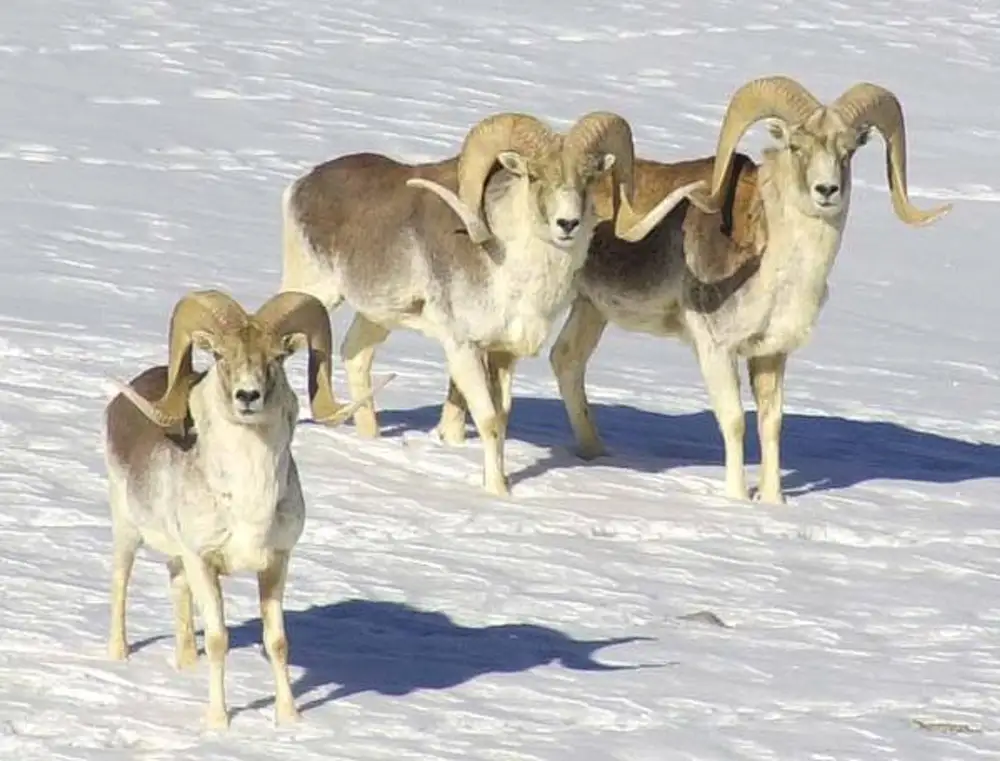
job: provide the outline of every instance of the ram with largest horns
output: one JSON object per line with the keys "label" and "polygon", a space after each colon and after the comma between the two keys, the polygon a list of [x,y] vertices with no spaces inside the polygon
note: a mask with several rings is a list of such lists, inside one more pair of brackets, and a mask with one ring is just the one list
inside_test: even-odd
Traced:
{"label": "ram with largest horns", "polygon": [[[715,156],[675,163],[635,160],[633,207],[652,210],[623,237],[612,235],[607,224],[598,225],[570,314],[549,355],[581,456],[590,460],[604,452],[585,393],[585,369],[608,322],[630,331],[680,338],[694,348],[723,439],[725,454],[725,494],[735,499],[748,499],[744,462],[745,423],[737,361],[745,358],[758,413],[761,461],[758,497],[765,502],[783,503],[779,449],[786,357],[806,342],[828,295],[827,280],[839,249],[850,203],[852,158],[874,129],[885,139],[889,191],[895,216],[911,226],[927,225],[947,213],[950,204],[922,212],[908,198],[906,135],[902,107],[893,92],[872,83],[856,83],[827,106],[791,77],[775,76],[751,80],[732,95],[721,127]],[[759,165],[735,149],[749,127],[766,118],[776,145],[765,149]],[[459,440],[464,432],[464,401],[452,382],[441,420],[445,440]],[[614,190],[605,182],[596,197],[599,216],[610,219]],[[700,180],[706,185],[678,205],[671,196],[677,190]]]}
{"label": "ram with largest horns", "polygon": [[[613,235],[626,235],[645,222],[631,208],[634,151],[631,128],[623,116],[597,111],[583,116],[563,134],[528,114],[503,113],[484,118],[469,131],[457,157],[413,166],[372,152],[342,156],[315,167],[288,185],[283,198],[284,225],[282,290],[308,291],[332,309],[346,301],[357,311],[341,347],[354,400],[369,396],[374,349],[396,328],[414,329],[441,343],[450,375],[464,396],[484,446],[483,484],[494,495],[508,495],[504,448],[514,366],[519,358],[536,355],[549,337],[553,322],[572,302],[575,279],[584,263],[596,223],[593,194],[604,176],[614,189]],[[373,437],[379,432],[374,407],[368,402],[354,416],[359,434]],[[680,187],[671,197],[680,200],[689,189]]]}

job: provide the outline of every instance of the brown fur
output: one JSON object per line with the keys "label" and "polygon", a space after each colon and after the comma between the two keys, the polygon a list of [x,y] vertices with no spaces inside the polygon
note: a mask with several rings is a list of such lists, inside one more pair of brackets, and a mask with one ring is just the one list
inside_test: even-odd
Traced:
{"label": "brown fur", "polygon": [[405,182],[411,178],[425,178],[458,192],[457,157],[439,162],[414,165],[408,165],[379,154],[363,153],[337,158],[316,166],[296,184],[291,203],[303,232],[318,259],[342,255],[352,279],[376,284],[384,275],[376,259],[357,255],[365,251],[381,252],[397,247],[401,229],[420,229],[424,248],[432,266],[439,275],[460,268],[486,278],[486,254],[473,243],[455,213],[437,196],[422,189],[406,187]]}
{"label": "brown fur", "polygon": [[[737,153],[734,157],[727,194],[719,214],[706,214],[685,199],[641,241],[631,243],[615,237],[610,221],[612,214],[612,185],[606,178],[596,188],[594,202],[602,222],[594,233],[584,277],[597,282],[618,283],[623,291],[642,290],[648,283],[661,280],[664,267],[671,266],[669,252],[681,248],[689,250],[696,239],[704,242],[697,248],[703,255],[688,258],[684,280],[687,299],[693,306],[710,310],[756,271],[766,239],[761,199],[757,185],[758,167],[747,155]],[[636,159],[634,209],[638,215],[644,215],[671,192],[684,185],[699,180],[711,181],[714,156],[670,164]]]}
{"label": "brown fur", "polygon": [[[118,394],[107,405],[105,415],[108,450],[116,461],[131,470],[143,467],[143,463],[148,463],[150,454],[154,449],[165,444],[174,446],[185,452],[192,448],[197,438],[191,427],[190,419],[185,423],[183,431],[175,432],[166,431],[150,420],[122,394]],[[146,370],[134,378],[129,385],[148,401],[155,401],[162,397],[167,388],[168,370],[166,366],[156,366]]]}

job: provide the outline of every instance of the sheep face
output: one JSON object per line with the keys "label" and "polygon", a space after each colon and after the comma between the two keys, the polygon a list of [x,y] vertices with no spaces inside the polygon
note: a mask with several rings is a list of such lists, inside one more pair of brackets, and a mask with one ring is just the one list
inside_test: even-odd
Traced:
{"label": "sheep face", "polygon": [[197,345],[211,352],[215,359],[215,369],[219,382],[221,408],[226,410],[231,422],[250,425],[267,423],[281,413],[274,401],[277,396],[276,391],[286,384],[284,361],[293,349],[290,340],[273,336],[251,321],[236,330],[219,335],[203,334],[195,337]]}
{"label": "sheep face", "polygon": [[794,194],[795,205],[806,215],[824,218],[836,218],[845,211],[849,202],[851,182],[851,161],[855,153],[868,140],[868,129],[851,127],[832,109],[819,109],[802,123],[790,124],[776,119],[769,122],[769,132],[777,144],[777,159],[785,165],[794,181],[785,191]]}
{"label": "sheep face", "polygon": [[591,154],[581,158],[568,157],[558,150],[540,157],[527,158],[515,152],[507,151],[499,154],[497,158],[501,165],[521,182],[527,183],[528,207],[526,211],[533,229],[539,237],[549,239],[558,248],[570,248],[592,232],[597,220],[590,192],[593,184],[614,165],[614,154]]}

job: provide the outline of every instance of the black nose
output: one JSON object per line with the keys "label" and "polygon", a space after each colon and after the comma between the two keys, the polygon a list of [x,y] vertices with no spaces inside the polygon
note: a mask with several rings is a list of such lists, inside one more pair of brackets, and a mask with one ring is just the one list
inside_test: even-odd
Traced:
{"label": "black nose", "polygon": [[562,229],[564,233],[569,234],[580,225],[580,219],[568,219],[560,218],[556,220],[556,224]]}
{"label": "black nose", "polygon": [[246,405],[248,405],[260,399],[261,395],[260,391],[256,390],[250,390],[238,389],[234,395],[236,400]]}
{"label": "black nose", "polygon": [[828,199],[832,196],[839,190],[839,186],[835,184],[828,184],[823,183],[815,185],[814,190],[824,198]]}

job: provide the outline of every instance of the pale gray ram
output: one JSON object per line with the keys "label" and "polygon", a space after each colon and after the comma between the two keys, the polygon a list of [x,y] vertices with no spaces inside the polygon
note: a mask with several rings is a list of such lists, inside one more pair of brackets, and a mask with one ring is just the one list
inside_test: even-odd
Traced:
{"label": "pale gray ram", "polygon": [[[284,257],[281,289],[311,292],[332,310],[345,301],[358,312],[344,339],[342,351],[354,400],[369,394],[374,350],[396,328],[414,329],[441,343],[450,373],[466,398],[484,446],[483,484],[491,494],[507,495],[504,447],[514,365],[519,358],[536,355],[548,338],[554,319],[567,308],[597,220],[592,201],[593,188],[610,169],[616,194],[615,230],[624,237],[644,222],[631,213],[633,146],[631,128],[623,117],[606,111],[585,115],[563,135],[526,114],[496,114],[481,121],[468,132],[458,157],[412,166],[372,152],[343,156],[316,167],[290,184],[284,195]],[[359,434],[373,437],[379,432],[373,404],[367,404],[354,415]]]}
{"label": "pale gray ram", "polygon": [[[133,379],[107,406],[105,446],[113,536],[113,571],[108,655],[123,660],[128,654],[125,613],[127,589],[137,551],[143,545],[167,556],[174,605],[176,664],[180,669],[196,663],[192,602],[196,603],[204,622],[210,682],[207,721],[210,727],[226,727],[229,721],[224,688],[225,659],[228,646],[219,576],[249,570],[257,573],[264,644],[272,665],[276,688],[276,720],[285,721],[297,719],[287,672],[288,649],[281,608],[290,555],[304,527],[305,506],[291,445],[300,406],[283,369],[284,359],[304,344],[309,348],[309,391],[315,420],[336,425],[356,409],[336,403],[330,383],[331,333],[328,314],[320,302],[307,294],[287,292],[270,299],[252,316],[227,294],[217,291],[195,291],[178,301],[170,323],[169,365],[150,368]],[[213,353],[216,359],[205,372],[194,371],[192,351],[195,346]]]}
{"label": "pale gray ram", "polygon": [[[846,225],[852,185],[851,160],[874,128],[884,137],[890,198],[897,217],[909,225],[927,225],[948,212],[950,204],[922,212],[908,199],[906,133],[901,105],[893,92],[872,83],[857,83],[827,106],[792,78],[780,76],[752,80],[735,91],[728,105],[714,157],[671,163],[635,160],[633,214],[648,209],[672,210],[661,222],[659,214],[647,214],[647,223],[634,226],[628,241],[611,235],[606,224],[599,225],[579,281],[579,292],[550,356],[581,456],[592,459],[606,451],[595,427],[585,392],[585,368],[608,322],[630,331],[680,338],[694,349],[723,438],[725,453],[725,493],[735,499],[748,499],[744,462],[745,417],[740,395],[738,358],[745,358],[757,407],[762,456],[758,495],[764,502],[783,502],[779,448],[787,355],[806,343],[828,294],[827,282]],[[735,149],[748,128],[762,119],[770,119],[770,133],[778,144],[765,150],[759,166]],[[465,404],[453,381],[441,416],[442,438],[456,442],[464,436]],[[612,188],[605,182],[595,193],[599,217],[610,218]],[[695,191],[679,206],[670,196],[700,179],[710,192]]]}

